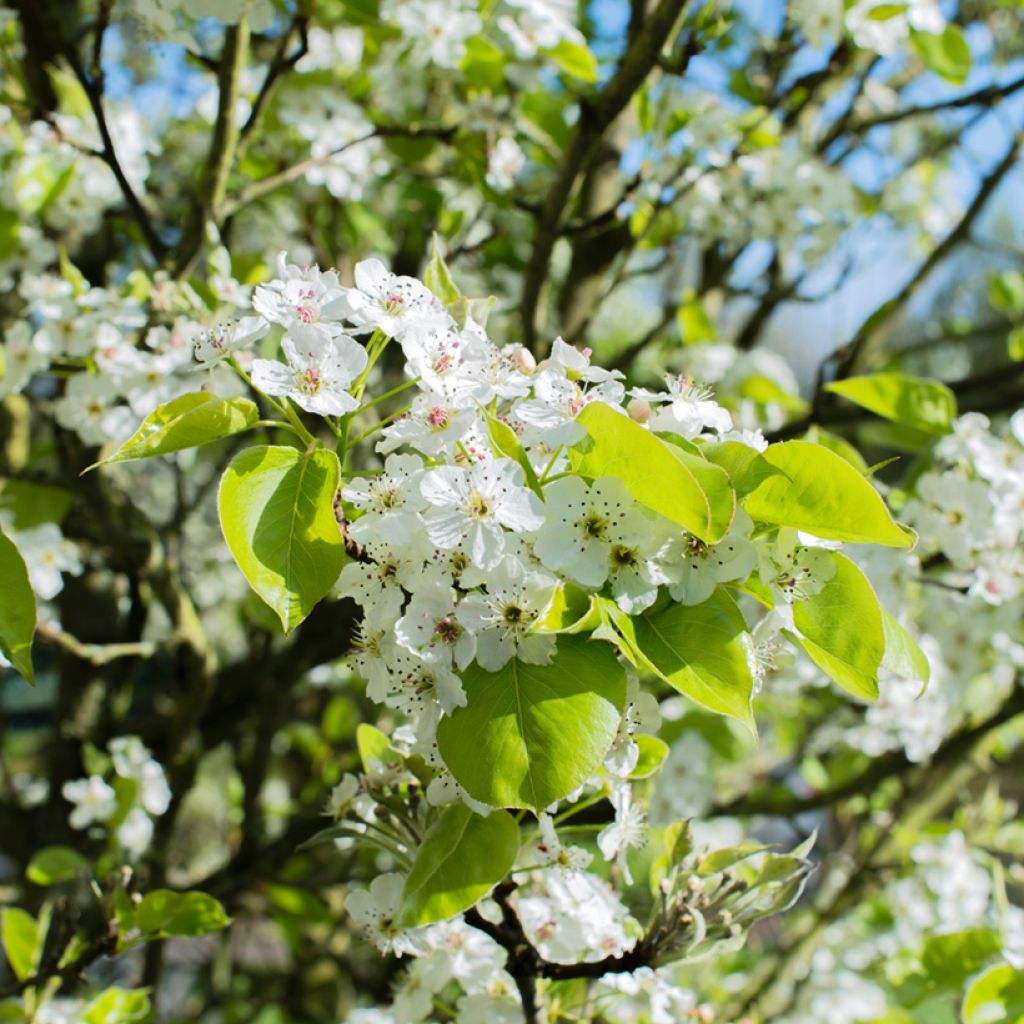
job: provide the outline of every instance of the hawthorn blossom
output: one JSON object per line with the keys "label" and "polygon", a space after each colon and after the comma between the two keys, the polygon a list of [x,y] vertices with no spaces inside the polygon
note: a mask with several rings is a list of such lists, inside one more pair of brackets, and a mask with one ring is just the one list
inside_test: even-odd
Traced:
{"label": "hawthorn blossom", "polygon": [[397,873],[385,873],[374,878],[368,889],[355,890],[348,895],[346,907],[353,921],[364,930],[368,939],[382,951],[399,953],[405,951],[402,933],[395,923],[404,889],[405,877]]}
{"label": "hawthorn blossom", "polygon": [[645,815],[632,801],[632,790],[628,783],[618,783],[612,788],[610,799],[615,815],[613,822],[606,826],[597,836],[598,847],[607,861],[617,860],[623,872],[623,876],[628,884],[633,883],[626,857],[627,849],[642,846],[646,839],[647,829]]}
{"label": "hawthorn blossom", "polygon": [[345,335],[331,336],[314,327],[292,327],[281,343],[287,365],[273,360],[257,359],[253,361],[252,378],[254,386],[268,395],[290,398],[306,411],[324,416],[341,416],[358,408],[358,401],[347,391],[368,363],[367,351],[352,338]]}

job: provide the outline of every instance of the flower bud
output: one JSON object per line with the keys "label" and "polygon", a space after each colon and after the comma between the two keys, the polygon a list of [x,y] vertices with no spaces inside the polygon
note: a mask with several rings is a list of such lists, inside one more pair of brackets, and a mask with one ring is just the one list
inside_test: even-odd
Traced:
{"label": "flower bud", "polygon": [[628,415],[635,421],[642,424],[647,422],[651,413],[651,408],[648,400],[635,398],[630,400],[627,406]]}
{"label": "flower bud", "polygon": [[536,369],[536,360],[530,351],[524,347],[520,347],[513,356],[513,362],[517,369],[526,374],[532,374]]}

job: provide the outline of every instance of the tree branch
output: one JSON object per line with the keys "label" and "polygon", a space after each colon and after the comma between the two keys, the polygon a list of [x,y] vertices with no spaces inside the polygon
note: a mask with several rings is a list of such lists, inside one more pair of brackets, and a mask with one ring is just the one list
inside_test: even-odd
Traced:
{"label": "tree branch", "polygon": [[571,133],[559,167],[542,206],[536,225],[531,256],[525,272],[520,309],[524,344],[531,349],[537,348],[537,311],[541,293],[548,271],[551,256],[570,199],[578,179],[597,150],[605,131],[622,111],[656,65],[661,51],[689,0],[661,0],[654,11],[646,18],[611,79],[592,101],[581,101],[579,118]]}
{"label": "tree branch", "polygon": [[1016,163],[1024,138],[1024,134],[1019,134],[1013,141],[1000,161],[983,179],[972,201],[958,222],[936,246],[914,274],[893,298],[884,303],[868,317],[850,340],[830,357],[838,362],[836,378],[842,379],[850,375],[883,326],[905,307],[917,290],[940,262],[968,237],[972,227],[993,194]]}
{"label": "tree branch", "polygon": [[865,770],[844,783],[801,798],[791,793],[753,793],[713,806],[708,814],[709,818],[760,814],[792,817],[809,811],[828,807],[855,796],[872,794],[884,782],[918,768],[927,769],[963,760],[978,742],[988,734],[1024,712],[1024,689],[1019,680],[1011,694],[990,717],[974,725],[962,729],[950,737],[935,751],[927,765],[918,765],[911,761],[902,750],[892,751],[872,760]]}

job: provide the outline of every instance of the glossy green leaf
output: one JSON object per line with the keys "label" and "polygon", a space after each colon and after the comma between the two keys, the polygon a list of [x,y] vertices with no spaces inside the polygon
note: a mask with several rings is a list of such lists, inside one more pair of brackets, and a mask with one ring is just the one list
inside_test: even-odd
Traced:
{"label": "glossy green leaf", "polygon": [[253,401],[243,398],[222,398],[206,393],[189,393],[160,406],[146,418],[135,433],[112,455],[88,468],[162,455],[206,444],[249,429],[259,420],[259,410]]}
{"label": "glossy green leaf", "polygon": [[233,459],[222,477],[218,499],[221,527],[233,556],[255,592],[278,614],[286,634],[301,622],[337,581],[344,557],[344,544],[332,508],[339,482],[340,468],[336,454],[320,447],[303,452],[291,447],[259,446],[245,450]]}
{"label": "glossy green leaf", "polygon": [[897,372],[884,372],[836,381],[826,385],[827,389],[882,417],[909,427],[939,435],[948,432],[957,414],[957,406],[954,394],[946,385],[936,380],[924,379]]}
{"label": "glossy green leaf", "polygon": [[1004,962],[991,967],[975,978],[966,991],[961,1008],[962,1024],[1024,1024],[1024,971]]}
{"label": "glossy green leaf", "polygon": [[697,873],[704,876],[720,873],[740,862],[771,849],[770,846],[750,841],[746,841],[736,846],[716,850],[705,856],[699,863],[697,867]]}
{"label": "glossy green leaf", "polygon": [[468,85],[493,91],[501,89],[504,79],[504,68],[508,60],[501,48],[484,36],[473,36],[465,40],[465,53],[460,63],[460,68]]}
{"label": "glossy green leaf", "polygon": [[423,282],[430,291],[446,306],[456,302],[461,298],[461,294],[454,283],[448,267],[441,254],[436,232],[433,237],[431,251],[431,258],[424,272]]}
{"label": "glossy green leaf", "polygon": [[629,418],[601,402],[593,402],[577,417],[590,436],[570,452],[574,471],[585,477],[615,476],[619,478],[637,501],[683,527],[706,543],[716,543],[727,532],[735,510],[735,498],[726,471],[701,458],[669,445]]}
{"label": "glossy green leaf", "polygon": [[402,927],[413,927],[451,918],[472,906],[504,878],[514,862],[519,846],[518,825],[506,811],[496,811],[486,816],[479,815],[460,802],[446,809],[424,837],[405,883],[399,917]]}
{"label": "glossy green leaf", "polygon": [[36,622],[36,604],[25,563],[15,544],[0,530],[0,640],[0,651],[17,671],[31,684],[36,684],[31,656],[31,648]]}
{"label": "glossy green leaf", "polygon": [[832,451],[847,461],[861,473],[867,475],[869,466],[860,453],[852,444],[842,437],[814,424],[807,430],[802,439],[809,442],[818,444]]}
{"label": "glossy green leaf", "polygon": [[930,678],[930,666],[926,656],[914,639],[898,621],[883,608],[882,613],[882,621],[885,645],[882,666],[894,674],[903,678],[927,683]]}
{"label": "glossy green leaf", "polygon": [[36,920],[26,911],[17,907],[5,907],[0,913],[0,937],[6,957],[13,973],[18,980],[22,981],[29,977],[35,969],[40,951],[41,937]]}
{"label": "glossy green leaf", "polygon": [[484,419],[489,442],[497,453],[515,461],[523,471],[526,485],[543,500],[543,492],[535,471],[515,431],[504,422],[488,412],[484,412]]}
{"label": "glossy green leaf", "polygon": [[69,847],[55,845],[45,847],[34,854],[26,868],[26,879],[38,885],[49,885],[71,880],[89,868],[89,861],[75,850]]}
{"label": "glossy green leaf", "polygon": [[830,551],[835,567],[835,573],[819,592],[793,605],[793,621],[801,635],[798,641],[811,659],[831,678],[843,688],[858,698],[873,701],[878,697],[877,675],[885,652],[885,637],[882,612],[870,583],[856,565],[843,555]]}
{"label": "glossy green leaf", "polygon": [[793,527],[826,539],[909,548],[915,540],[913,532],[902,527],[895,522],[881,497],[868,480],[844,459],[821,445],[796,440],[770,445],[761,456],[780,472],[764,480],[743,501],[744,508],[755,521]]}
{"label": "glossy green leaf", "polygon": [[391,747],[388,737],[375,727],[367,723],[362,723],[357,726],[356,733],[357,749],[359,753],[364,772],[371,773],[383,765],[401,763],[401,755]]}
{"label": "glossy green leaf", "polygon": [[596,600],[580,587],[570,583],[566,583],[558,587],[544,616],[535,621],[532,631],[542,633],[566,633],[573,634],[592,630],[600,624],[601,618]]}
{"label": "glossy green leaf", "polygon": [[709,600],[694,606],[672,604],[656,614],[644,614],[635,619],[635,635],[639,648],[661,678],[705,708],[737,719],[753,731],[755,727],[751,706],[754,682],[748,661],[747,632],[743,616],[735,602],[724,589],[718,588]]}
{"label": "glossy green leaf", "polygon": [[1011,317],[1015,317],[1024,312],[1024,272],[1016,269],[1005,269],[995,273],[989,278],[987,290],[988,299],[995,309]]}
{"label": "glossy green leaf", "polygon": [[759,452],[742,443],[734,441],[705,443],[700,449],[705,458],[726,471],[738,496],[742,497],[754,490],[764,480],[780,472],[763,458]]}
{"label": "glossy green leaf", "polygon": [[550,664],[541,667],[514,660],[493,674],[474,664],[462,675],[467,704],[440,721],[436,735],[440,753],[454,776],[474,798],[495,807],[527,808],[537,812],[575,789],[597,770],[616,736],[626,691],[625,671],[607,646],[564,635]]}
{"label": "glossy green leaf", "polygon": [[934,34],[911,29],[911,43],[926,67],[950,83],[960,86],[965,81],[972,67],[972,54],[962,28],[954,23],[948,23],[941,33]]}
{"label": "glossy green leaf", "polygon": [[669,746],[658,737],[647,734],[639,733],[632,737],[639,750],[637,762],[630,774],[630,779],[639,779],[651,777],[661,766],[669,754]]}
{"label": "glossy green leaf", "polygon": [[221,930],[229,924],[230,920],[219,901],[207,894],[200,892],[176,892],[165,889],[157,889],[147,894],[135,910],[135,926],[147,936],[198,936]]}
{"label": "glossy green leaf", "polygon": [[596,57],[589,47],[584,44],[573,42],[567,39],[561,39],[557,45],[544,51],[564,73],[581,81],[592,83],[598,81],[598,65]]}

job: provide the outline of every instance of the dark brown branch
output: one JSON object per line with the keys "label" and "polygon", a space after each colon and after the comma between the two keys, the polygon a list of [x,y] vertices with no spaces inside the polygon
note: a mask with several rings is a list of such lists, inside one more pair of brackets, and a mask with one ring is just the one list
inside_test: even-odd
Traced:
{"label": "dark brown branch", "polygon": [[153,257],[159,262],[166,253],[167,248],[161,239],[148,213],[127,178],[118,158],[103,106],[103,91],[102,84],[88,75],[72,45],[67,45],[63,54],[87,96],[100,135],[102,147],[101,157],[113,173],[125,202],[143,237]]}
{"label": "dark brown branch", "polygon": [[558,170],[545,198],[536,225],[531,256],[525,272],[520,308],[524,344],[531,349],[537,348],[537,311],[551,256],[570,199],[580,176],[585,170],[599,146],[604,133],[623,110],[657,63],[661,51],[689,0],[660,0],[659,4],[645,20],[610,81],[592,100],[581,102],[579,118],[571,133]]}
{"label": "dark brown branch", "polygon": [[831,357],[838,362],[837,379],[848,377],[857,366],[862,355],[877,336],[881,328],[901,312],[932,271],[963,241],[968,238],[972,227],[996,190],[1016,163],[1024,137],[1020,134],[1013,141],[1000,161],[983,179],[973,199],[959,221],[935,247],[918,269],[896,295],[877,309],[868,317],[850,340]]}

